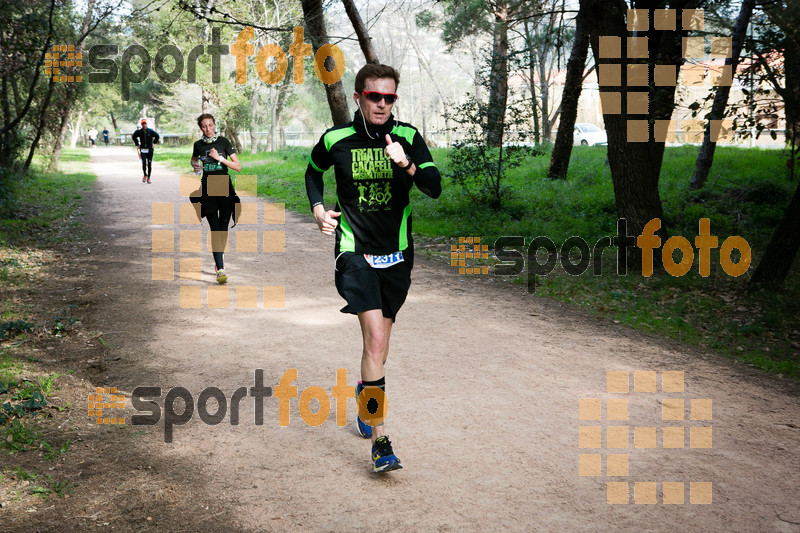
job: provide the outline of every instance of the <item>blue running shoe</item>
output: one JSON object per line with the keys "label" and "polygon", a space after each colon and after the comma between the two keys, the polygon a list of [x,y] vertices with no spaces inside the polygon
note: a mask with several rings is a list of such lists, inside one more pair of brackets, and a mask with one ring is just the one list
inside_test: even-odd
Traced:
{"label": "blue running shoe", "polygon": [[376,441],[372,448],[372,455],[373,471],[377,473],[390,471],[403,468],[399,460],[394,454],[389,440],[387,436],[381,436]]}
{"label": "blue running shoe", "polygon": [[[357,414],[357,429],[359,434],[364,438],[371,438],[372,434],[372,428],[370,425],[363,422]],[[358,381],[356,388],[356,402],[358,401],[358,397],[361,392],[364,388],[362,381]]]}

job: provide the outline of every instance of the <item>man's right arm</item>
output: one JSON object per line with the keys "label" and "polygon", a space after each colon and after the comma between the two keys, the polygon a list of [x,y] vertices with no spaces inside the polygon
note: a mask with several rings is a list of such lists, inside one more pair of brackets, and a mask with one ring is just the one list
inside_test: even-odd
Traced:
{"label": "man's right arm", "polygon": [[324,189],[323,176],[324,171],[330,168],[333,164],[332,159],[324,143],[324,135],[314,147],[310,155],[305,175],[306,190],[312,212],[316,205],[321,205],[323,202],[323,193]]}
{"label": "man's right arm", "polygon": [[305,175],[306,192],[309,200],[312,212],[319,228],[322,233],[328,235],[332,235],[339,222],[335,219],[341,214],[332,210],[325,211],[323,200],[324,187],[323,176],[324,171],[332,166],[330,155],[324,144],[324,139],[321,139],[313,149],[309,159]]}

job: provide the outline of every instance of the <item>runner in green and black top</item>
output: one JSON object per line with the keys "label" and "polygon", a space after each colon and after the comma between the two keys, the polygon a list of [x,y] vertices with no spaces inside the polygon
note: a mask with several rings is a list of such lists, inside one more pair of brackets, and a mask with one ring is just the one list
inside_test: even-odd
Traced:
{"label": "runner in green and black top", "polygon": [[[202,171],[200,204],[201,208],[200,216],[208,220],[211,231],[216,233],[212,234],[212,247],[216,274],[218,283],[223,284],[227,282],[228,277],[224,269],[223,251],[227,243],[227,231],[231,217],[234,213],[236,193],[228,173],[228,168],[240,172],[242,167],[232,145],[228,139],[215,134],[215,118],[209,114],[203,114],[198,117],[197,122],[204,136],[194,143],[191,164],[195,171]],[[209,196],[209,180],[212,184]]]}
{"label": "runner in green and black top", "polygon": [[[354,99],[359,109],[352,123],[328,130],[312,150],[305,177],[307,192],[315,219],[322,233],[335,235],[335,279],[337,290],[347,303],[342,312],[357,314],[361,328],[363,341],[361,365],[362,380],[355,390],[371,400],[362,402],[366,410],[360,408],[357,424],[360,435],[373,438],[372,461],[374,471],[379,472],[403,468],[395,454],[381,424],[372,426],[363,420],[379,422],[384,411],[380,403],[385,386],[384,365],[388,355],[389,339],[395,318],[407,295],[413,263],[412,219],[408,195],[413,185],[435,199],[441,194],[441,178],[423,138],[413,126],[395,120],[391,112],[399,79],[398,71],[387,65],[368,64],[356,75]],[[323,203],[323,172],[334,166],[337,191],[336,210],[325,210]]]}

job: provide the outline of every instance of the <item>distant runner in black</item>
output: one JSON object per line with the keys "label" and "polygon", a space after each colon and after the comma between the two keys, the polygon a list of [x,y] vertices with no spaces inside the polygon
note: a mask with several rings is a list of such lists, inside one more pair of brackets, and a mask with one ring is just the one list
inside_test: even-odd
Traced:
{"label": "distant runner in black", "polygon": [[[413,185],[435,199],[441,194],[441,178],[423,138],[413,125],[397,121],[391,113],[400,76],[395,69],[386,65],[368,64],[357,73],[353,97],[359,109],[351,123],[329,129],[312,150],[305,176],[307,192],[313,214],[321,232],[327,235],[335,234],[335,281],[338,292],[348,304],[340,311],[358,315],[362,335],[361,380],[356,387],[356,395],[365,394],[366,409],[371,416],[378,414],[380,391],[385,391],[385,363],[388,355],[390,334],[397,314],[406,299],[413,261],[412,221],[409,194]],[[376,473],[402,468],[382,425],[370,425],[358,416],[357,427],[361,436],[372,439],[372,466]],[[335,210],[326,210],[323,204],[323,173],[333,166],[335,170],[337,204]]]}
{"label": "distant runner in black", "polygon": [[[228,225],[234,212],[237,196],[228,173],[228,168],[240,173],[242,168],[232,144],[227,138],[215,135],[215,117],[210,114],[203,114],[198,117],[197,122],[203,134],[202,138],[194,143],[191,164],[196,172],[202,171],[200,204],[201,208],[201,216],[207,219],[212,232],[217,232],[212,239],[212,246],[217,282],[223,284],[227,282],[228,276],[225,271],[223,253],[227,239]],[[221,195],[215,190],[217,183],[213,183],[223,175],[226,185],[222,189],[227,192],[227,196]],[[212,186],[211,195],[209,195],[209,176],[211,176]]]}
{"label": "distant runner in black", "polygon": [[142,182],[151,183],[151,174],[154,145],[158,143],[160,138],[159,134],[153,130],[148,129],[147,120],[141,120],[141,128],[137,130],[133,133],[131,138],[136,145],[142,165],[143,171],[143,177]]}

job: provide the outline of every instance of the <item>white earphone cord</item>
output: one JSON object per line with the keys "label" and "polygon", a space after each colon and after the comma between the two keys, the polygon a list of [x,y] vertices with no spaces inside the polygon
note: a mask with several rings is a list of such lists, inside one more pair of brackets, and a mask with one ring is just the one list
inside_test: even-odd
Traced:
{"label": "white earphone cord", "polygon": [[[373,137],[369,131],[364,116],[363,112],[360,107],[360,101],[356,100],[360,113],[362,117],[362,121],[364,125],[365,130],[371,139],[375,139],[379,138],[379,135],[377,134]],[[395,117],[395,125],[397,125],[397,120]]]}

